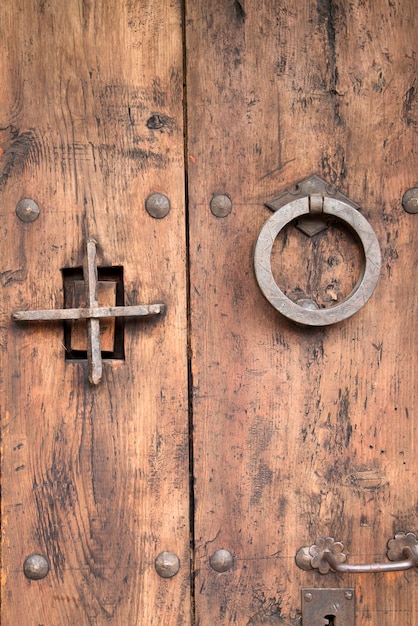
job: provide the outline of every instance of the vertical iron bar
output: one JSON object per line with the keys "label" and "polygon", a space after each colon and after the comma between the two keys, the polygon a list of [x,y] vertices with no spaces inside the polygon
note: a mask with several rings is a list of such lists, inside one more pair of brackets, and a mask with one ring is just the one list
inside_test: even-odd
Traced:
{"label": "vertical iron bar", "polygon": [[[86,320],[87,328],[87,342],[88,376],[91,384],[96,385],[100,383],[102,375],[102,363],[100,341],[100,319],[90,318]],[[96,241],[93,239],[87,239],[86,252],[83,269],[84,275],[86,299],[88,308],[93,308],[98,306],[98,279],[96,259]]]}

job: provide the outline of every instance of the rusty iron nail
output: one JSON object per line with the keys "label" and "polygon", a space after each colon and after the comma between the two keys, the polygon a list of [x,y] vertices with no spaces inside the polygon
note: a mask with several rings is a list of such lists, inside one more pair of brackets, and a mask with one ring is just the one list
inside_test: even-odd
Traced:
{"label": "rusty iron nail", "polygon": [[177,555],[170,551],[164,551],[157,556],[155,560],[155,568],[159,576],[163,578],[171,578],[175,576],[178,572],[180,568],[180,561]]}
{"label": "rusty iron nail", "polygon": [[49,571],[50,567],[48,560],[42,555],[34,553],[30,555],[26,558],[24,562],[23,569],[25,575],[28,579],[35,580],[39,580],[47,576]]}
{"label": "rusty iron nail", "polygon": [[214,195],[210,203],[210,208],[213,215],[219,218],[223,218],[227,216],[231,213],[232,207],[232,200],[228,195],[224,194],[218,194]]}
{"label": "rusty iron nail", "polygon": [[210,565],[216,572],[222,573],[227,571],[232,568],[234,562],[234,558],[232,554],[227,550],[223,549],[218,549],[210,558]]}
{"label": "rusty iron nail", "polygon": [[161,193],[152,193],[146,198],[145,205],[147,211],[149,215],[157,219],[163,218],[169,213],[170,209],[170,201],[168,197]]}
{"label": "rusty iron nail", "polygon": [[416,187],[410,189],[406,191],[402,199],[402,204],[405,211],[411,214],[415,214],[418,213],[418,188]]}
{"label": "rusty iron nail", "polygon": [[313,597],[312,593],[308,592],[304,594],[304,598],[306,602],[311,602],[313,599]]}
{"label": "rusty iron nail", "polygon": [[35,221],[39,217],[40,211],[37,203],[32,199],[27,198],[23,198],[17,203],[16,208],[16,213],[19,219],[25,223],[29,223]]}

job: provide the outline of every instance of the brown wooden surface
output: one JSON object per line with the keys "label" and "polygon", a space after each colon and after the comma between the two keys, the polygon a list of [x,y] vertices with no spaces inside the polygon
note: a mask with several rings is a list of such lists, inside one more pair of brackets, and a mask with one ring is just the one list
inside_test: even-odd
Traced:
{"label": "brown wooden surface", "polygon": [[[358,626],[417,625],[416,573],[325,577],[295,568],[295,550],[329,533],[344,543],[350,563],[385,561],[386,543],[398,530],[417,531],[415,441],[416,437],[417,299],[414,289],[417,256],[418,218],[402,211],[402,192],[418,183],[413,149],[417,126],[416,43],[417,20],[414,0],[262,2],[186,1],[188,181],[190,202],[191,342],[194,424],[195,541],[195,625],[300,625],[301,587],[356,587]],[[6,626],[190,624],[186,283],[182,107],[183,77],[181,6],[168,0],[54,3],[20,0],[1,4],[0,180],[2,225],[1,312],[3,537],[2,622]],[[264,300],[254,278],[252,254],[258,232],[270,214],[263,203],[314,172],[357,202],[378,236],[384,257],[380,282],[370,302],[354,317],[331,328],[305,329],[286,321]],[[18,326],[11,322],[12,310],[63,307],[62,267],[81,267],[85,238],[97,239],[99,266],[123,265],[127,304],[166,302],[165,318],[126,321],[125,361],[104,362],[103,382],[94,390],[88,383],[85,363],[65,362],[61,323]],[[355,243],[343,229],[333,228],[310,241],[292,229],[274,247],[274,269],[291,297],[303,291],[327,306],[345,297],[356,280],[362,263]],[[53,568],[45,580],[33,582],[22,576],[23,559],[32,552],[47,554]],[[182,560],[179,575],[162,581],[154,571],[154,558],[162,550],[173,550]],[[154,220],[143,211],[145,196],[159,190],[170,197],[172,210],[164,220]],[[36,223],[22,224],[13,211],[21,197],[35,198],[42,212]],[[232,215],[217,220],[208,208],[214,193],[230,193],[234,204]],[[211,570],[208,558],[220,547],[231,550],[235,566],[223,575]]]}
{"label": "brown wooden surface", "polygon": [[[18,0],[0,4],[1,41],[0,176],[2,231],[2,292],[1,353],[4,376],[2,381],[3,491],[3,587],[2,626],[24,626],[189,624],[188,441],[184,197],[181,16],[178,4],[167,1],[115,2],[71,0],[63,3]],[[12,310],[63,307],[62,267],[81,267],[84,253],[83,242],[89,235],[97,240],[99,266],[123,265],[126,305],[166,302],[166,316],[125,322],[125,361],[104,362],[103,382],[95,389],[87,381],[86,363],[65,362],[62,323],[18,326],[11,321]],[[33,551],[48,555],[52,572],[42,581],[27,581],[22,572],[24,558]],[[154,558],[163,550],[173,550],[181,559],[180,573],[170,581],[159,578],[154,569]],[[172,210],[164,220],[154,220],[144,210],[145,197],[156,190],[170,196]],[[22,197],[35,198],[41,209],[39,220],[26,225],[15,216],[15,206]]]}
{"label": "brown wooden surface", "polygon": [[[350,563],[386,561],[386,543],[398,530],[418,531],[416,490],[417,386],[417,296],[414,288],[417,263],[418,216],[405,214],[400,203],[404,191],[418,183],[414,145],[417,127],[416,43],[417,15],[415,0],[269,2],[209,1],[188,2],[186,35],[188,64],[191,293],[194,409],[196,624],[300,625],[301,587],[356,587],[358,626],[414,625],[418,622],[417,573],[349,576],[300,571],[293,560],[298,547],[314,543],[316,537],[331,535],[344,543]],[[263,205],[297,181],[315,172],[359,204],[376,233],[384,256],[381,277],[372,301],[351,319],[329,328],[305,329],[286,321],[264,300],[254,278],[252,252],[259,230],[271,214]],[[332,232],[310,241],[295,232],[283,246],[286,287],[313,288],[325,307],[349,292],[360,268],[354,244]],[[229,193],[235,206],[228,218],[216,219],[208,208],[214,193]],[[233,552],[236,566],[220,575],[209,566],[209,558],[220,547]],[[307,282],[303,262],[315,254]],[[338,261],[332,272],[331,256]]]}

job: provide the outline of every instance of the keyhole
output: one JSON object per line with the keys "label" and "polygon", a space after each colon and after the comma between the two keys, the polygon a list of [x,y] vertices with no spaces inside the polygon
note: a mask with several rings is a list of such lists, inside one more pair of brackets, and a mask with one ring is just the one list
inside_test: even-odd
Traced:
{"label": "keyhole", "polygon": [[324,622],[324,626],[336,626],[336,616],[334,615],[328,615],[324,616],[324,619],[328,621]]}

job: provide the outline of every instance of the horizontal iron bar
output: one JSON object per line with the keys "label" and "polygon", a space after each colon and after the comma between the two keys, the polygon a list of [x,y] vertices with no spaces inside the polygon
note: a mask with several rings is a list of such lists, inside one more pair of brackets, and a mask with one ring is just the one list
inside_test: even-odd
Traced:
{"label": "horizontal iron bar", "polygon": [[390,572],[408,570],[418,566],[418,554],[415,554],[410,548],[406,547],[402,550],[406,560],[387,563],[361,564],[350,564],[338,562],[333,553],[328,550],[324,551],[323,559],[326,560],[334,571],[342,573],[362,573],[385,572]]}
{"label": "horizontal iron bar", "polygon": [[164,312],[165,308],[165,304],[157,304],[132,306],[109,307],[77,308],[28,311],[17,311],[13,313],[13,319],[18,322],[23,321],[55,321],[85,319],[96,319],[114,317],[132,317],[154,315],[160,314]]}

